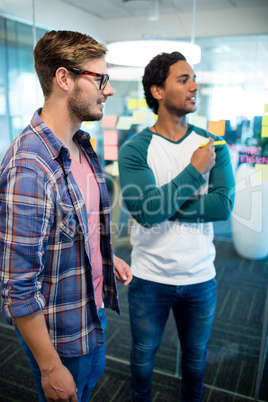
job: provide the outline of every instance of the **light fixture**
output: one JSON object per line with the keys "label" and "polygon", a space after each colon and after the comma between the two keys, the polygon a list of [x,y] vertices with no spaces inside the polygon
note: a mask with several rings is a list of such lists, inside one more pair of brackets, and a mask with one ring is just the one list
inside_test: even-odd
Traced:
{"label": "light fixture", "polygon": [[[154,39],[146,40],[120,41],[111,43],[107,45],[108,51],[106,58],[107,62],[116,65],[130,67],[145,67],[153,57],[160,53],[166,52],[167,53],[178,51],[185,56],[189,64],[193,65],[199,63],[201,59],[201,48],[194,43],[195,37],[195,26],[196,4],[196,0],[193,0],[193,18],[191,42],[187,42],[174,40]],[[149,0],[151,5],[151,11],[150,18],[156,21],[159,17],[159,0]],[[126,2],[132,0],[123,0]]]}
{"label": "light fixture", "polygon": [[159,0],[150,0],[149,20],[154,21],[160,20],[159,19]]}
{"label": "light fixture", "polygon": [[120,41],[107,44],[108,52],[106,59],[108,63],[125,66],[138,67],[145,67],[152,58],[158,54],[164,52],[170,53],[174,51],[178,51],[182,53],[190,64],[196,64],[200,62],[201,58],[201,50],[199,46],[195,44],[187,42],[172,40],[139,40],[135,41]]}

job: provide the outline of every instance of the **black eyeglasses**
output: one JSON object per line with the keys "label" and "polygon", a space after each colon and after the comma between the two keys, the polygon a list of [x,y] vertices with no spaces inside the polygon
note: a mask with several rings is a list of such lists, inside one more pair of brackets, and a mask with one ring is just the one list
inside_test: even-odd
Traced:
{"label": "black eyeglasses", "polygon": [[110,78],[108,74],[101,74],[85,70],[81,70],[77,68],[68,68],[66,67],[67,70],[74,73],[78,75],[85,75],[92,76],[96,77],[101,78],[99,86],[99,90],[104,90]]}

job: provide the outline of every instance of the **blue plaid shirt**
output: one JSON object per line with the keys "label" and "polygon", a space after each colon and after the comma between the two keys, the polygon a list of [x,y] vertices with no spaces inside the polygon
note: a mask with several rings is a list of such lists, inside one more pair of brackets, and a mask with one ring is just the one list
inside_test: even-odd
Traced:
{"label": "blue plaid shirt", "polygon": [[[43,309],[50,337],[59,355],[67,357],[79,356],[87,353],[97,345],[103,344],[103,332],[98,318],[94,295],[93,279],[89,244],[88,223],[85,204],[81,193],[70,170],[71,162],[69,151],[42,121],[37,110],[30,124],[15,140],[6,154],[0,167],[0,262],[2,290],[2,313],[7,322],[14,325],[14,317],[22,317]],[[100,233],[101,251],[103,260],[104,292],[104,305],[119,312],[119,308],[110,234],[110,211],[106,186],[98,158],[90,144],[89,135],[81,130],[77,130],[75,137],[90,163],[100,189]]]}

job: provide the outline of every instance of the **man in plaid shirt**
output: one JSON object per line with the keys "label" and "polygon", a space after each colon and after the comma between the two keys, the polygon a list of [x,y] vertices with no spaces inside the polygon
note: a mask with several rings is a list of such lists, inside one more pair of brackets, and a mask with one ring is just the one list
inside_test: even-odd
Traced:
{"label": "man in plaid shirt", "polygon": [[129,265],[113,255],[110,233],[110,212],[107,192],[103,175],[98,158],[91,145],[89,135],[79,129],[82,122],[102,119],[104,102],[115,93],[109,83],[105,60],[106,48],[89,36],[69,31],[51,31],[43,36],[36,45],[34,52],[35,66],[45,98],[43,108],[36,111],[29,125],[15,140],[5,155],[0,168],[0,262],[3,305],[3,315],[7,322],[15,326],[18,338],[30,361],[41,401],[88,401],[92,390],[105,367],[105,335],[106,323],[103,306],[119,311],[116,279],[126,285],[132,280]]}

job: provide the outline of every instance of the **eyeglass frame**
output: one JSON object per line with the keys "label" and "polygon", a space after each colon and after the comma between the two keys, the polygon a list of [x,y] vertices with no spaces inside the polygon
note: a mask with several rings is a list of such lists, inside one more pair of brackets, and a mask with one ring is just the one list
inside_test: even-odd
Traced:
{"label": "eyeglass frame", "polygon": [[107,74],[102,74],[86,70],[82,70],[78,68],[76,68],[66,67],[67,70],[77,75],[85,75],[92,76],[96,77],[101,78],[100,84],[99,86],[99,90],[104,90],[110,78],[111,77]]}

